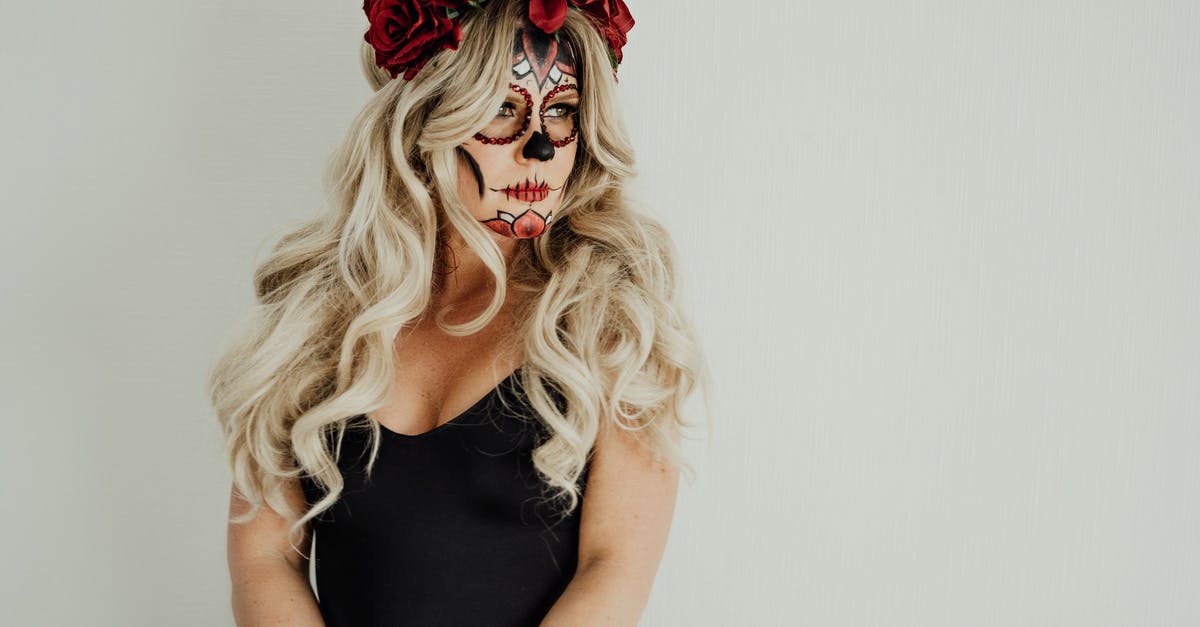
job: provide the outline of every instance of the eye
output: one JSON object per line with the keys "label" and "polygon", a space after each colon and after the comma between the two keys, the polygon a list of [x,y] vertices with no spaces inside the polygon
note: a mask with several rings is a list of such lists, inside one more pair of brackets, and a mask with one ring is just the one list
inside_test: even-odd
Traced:
{"label": "eye", "polygon": [[546,117],[565,117],[575,113],[578,109],[578,107],[570,104],[560,103],[547,108],[545,113]]}
{"label": "eye", "polygon": [[515,117],[516,113],[516,105],[511,102],[503,102],[500,106],[496,114],[497,117]]}

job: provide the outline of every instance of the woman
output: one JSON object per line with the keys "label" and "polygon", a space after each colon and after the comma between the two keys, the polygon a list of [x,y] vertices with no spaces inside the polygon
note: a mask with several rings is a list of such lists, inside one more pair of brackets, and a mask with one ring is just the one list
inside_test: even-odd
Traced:
{"label": "woman", "polygon": [[[334,210],[284,236],[254,277],[259,304],[252,323],[227,351],[212,373],[211,393],[226,439],[233,473],[228,544],[235,616],[239,625],[635,625],[644,608],[666,542],[681,468],[691,472],[678,447],[687,423],[678,409],[707,372],[693,329],[677,309],[673,247],[661,225],[629,208],[621,189],[631,174],[632,152],[615,105],[615,71],[631,20],[621,0],[368,1],[364,65],[376,91],[330,166]],[[307,582],[310,556],[316,572],[316,596]]]}

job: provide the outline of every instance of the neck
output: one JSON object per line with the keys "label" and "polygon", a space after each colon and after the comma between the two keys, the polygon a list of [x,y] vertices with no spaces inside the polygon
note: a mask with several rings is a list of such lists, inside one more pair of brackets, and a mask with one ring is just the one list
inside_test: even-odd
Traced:
{"label": "neck", "polygon": [[[445,238],[438,251],[438,259],[435,265],[431,305],[436,308],[448,304],[469,302],[481,298],[487,298],[493,290],[494,278],[479,256],[473,251],[453,228],[449,228]],[[498,242],[507,269],[511,269],[516,256],[523,248],[520,240],[513,238],[502,238]]]}

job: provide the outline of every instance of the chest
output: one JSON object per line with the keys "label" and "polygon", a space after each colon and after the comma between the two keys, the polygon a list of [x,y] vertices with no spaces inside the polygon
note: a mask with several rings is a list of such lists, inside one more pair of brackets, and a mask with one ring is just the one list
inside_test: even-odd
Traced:
{"label": "chest", "polygon": [[[505,394],[513,407],[511,416],[497,403],[489,403],[463,420],[425,436],[410,438],[383,431],[374,468],[367,474],[368,440],[362,429],[349,430],[338,465],[346,484],[337,503],[314,519],[316,584],[327,625],[533,625],[544,614],[570,579],[576,565],[581,515],[580,508],[564,518],[546,496],[531,458],[532,449],[546,435],[515,395]],[[316,498],[315,487],[305,482],[310,499]]]}
{"label": "chest", "polygon": [[392,432],[407,435],[417,435],[429,432],[453,420],[475,405],[522,364],[522,355],[513,318],[503,311],[483,330],[468,336],[453,336],[446,333],[430,320],[417,323],[399,332],[394,345],[395,371],[383,406],[370,413],[370,417]]}

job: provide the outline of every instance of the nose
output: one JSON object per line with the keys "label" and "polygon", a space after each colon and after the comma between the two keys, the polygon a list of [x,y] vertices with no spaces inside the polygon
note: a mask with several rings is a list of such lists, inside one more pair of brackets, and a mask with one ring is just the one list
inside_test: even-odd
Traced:
{"label": "nose", "polygon": [[555,148],[546,135],[540,131],[534,131],[529,139],[525,144],[522,150],[522,156],[526,159],[536,159],[544,162],[553,159],[555,152]]}

